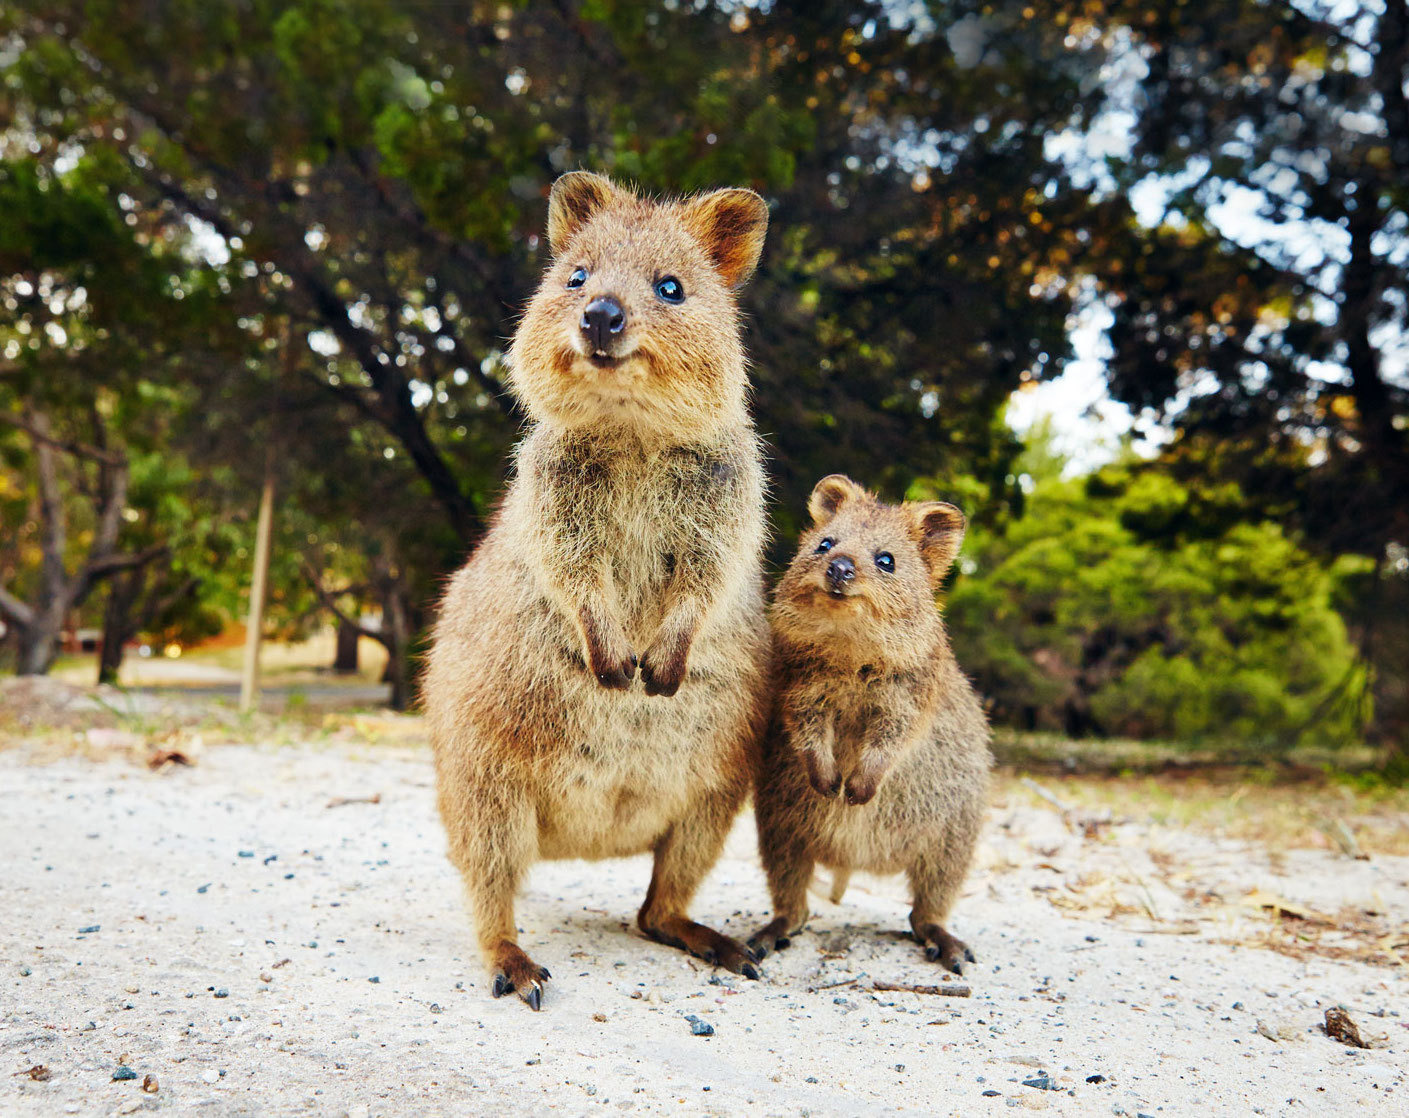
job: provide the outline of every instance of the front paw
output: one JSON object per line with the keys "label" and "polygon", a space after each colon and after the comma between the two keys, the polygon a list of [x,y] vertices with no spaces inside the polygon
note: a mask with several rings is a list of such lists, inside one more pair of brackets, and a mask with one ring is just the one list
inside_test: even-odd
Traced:
{"label": "front paw", "polygon": [[606,625],[594,619],[588,619],[584,625],[588,667],[599,683],[609,689],[625,690],[629,688],[637,667],[637,657],[631,652],[619,625]]}
{"label": "front paw", "polygon": [[814,790],[820,795],[826,798],[834,798],[842,786],[841,776],[834,757],[829,754],[824,756],[813,750],[809,750],[804,753],[809,782]]}
{"label": "front paw", "polygon": [[845,781],[845,797],[848,804],[855,806],[863,805],[870,802],[875,796],[887,770],[886,757],[877,751],[871,751],[864,754],[858,767]]}
{"label": "front paw", "polygon": [[676,694],[686,675],[689,639],[677,637],[673,639],[657,639],[641,658],[640,671],[648,696],[672,696]]}

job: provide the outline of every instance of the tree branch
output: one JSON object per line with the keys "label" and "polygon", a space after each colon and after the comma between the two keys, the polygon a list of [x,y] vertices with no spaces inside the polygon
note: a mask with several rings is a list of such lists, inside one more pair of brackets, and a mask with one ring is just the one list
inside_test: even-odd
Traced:
{"label": "tree branch", "polygon": [[36,616],[34,609],[0,586],[0,615],[21,628],[28,628],[33,624]]}
{"label": "tree branch", "polygon": [[320,577],[310,563],[304,562],[302,567],[316,595],[324,607],[336,617],[339,622],[354,630],[361,636],[365,636],[378,642],[392,652],[391,645],[386,635],[382,632],[369,629],[342,610],[338,605],[336,599],[338,595],[347,593],[352,587],[345,588],[336,592],[330,591],[323,587]]}
{"label": "tree branch", "polygon": [[111,554],[98,557],[88,562],[79,577],[90,584],[121,571],[140,568],[170,552],[167,544],[156,544],[136,553],[128,554]]}
{"label": "tree branch", "polygon": [[35,440],[74,456],[89,459],[108,465],[117,465],[126,461],[122,455],[85,444],[56,437],[49,431],[45,422],[28,421],[20,416],[7,412],[0,412],[0,421],[25,432]]}

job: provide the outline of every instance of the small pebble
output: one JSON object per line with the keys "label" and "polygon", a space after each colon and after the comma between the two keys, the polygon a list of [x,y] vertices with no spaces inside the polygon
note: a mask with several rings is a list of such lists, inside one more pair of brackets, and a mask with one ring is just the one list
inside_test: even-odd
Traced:
{"label": "small pebble", "polygon": [[198,894],[206,894],[210,886],[210,883],[207,883],[200,886],[196,890]]}
{"label": "small pebble", "polygon": [[138,1074],[130,1067],[126,1065],[119,1065],[112,1075],[112,1080],[117,1081],[135,1080]]}
{"label": "small pebble", "polygon": [[1094,1074],[1087,1077],[1086,1082],[1090,1084],[1098,1084],[1104,1082],[1106,1077],[1100,1074]]}
{"label": "small pebble", "polygon": [[714,1035],[715,1031],[714,1027],[709,1023],[704,1021],[693,1015],[687,1015],[686,1020],[690,1022],[692,1034],[698,1036],[710,1036]]}
{"label": "small pebble", "polygon": [[1022,1084],[1036,1089],[1054,1091],[1059,1089],[1056,1083],[1044,1073],[1031,1079],[1023,1080]]}
{"label": "small pebble", "polygon": [[219,999],[224,998],[228,998],[229,994],[228,988],[221,988],[214,990],[214,997]]}
{"label": "small pebble", "polygon": [[100,932],[101,925],[92,925],[78,928],[78,934],[90,934]]}
{"label": "small pebble", "polygon": [[981,1092],[982,1097],[999,1097],[1002,1092],[992,1089],[987,1089]]}
{"label": "small pebble", "polygon": [[142,1084],[142,1089],[145,1093],[154,1094],[159,1091],[159,1084],[156,1076],[149,1074],[144,1077]]}
{"label": "small pebble", "polygon": [[380,980],[379,976],[370,976],[368,982],[374,984],[379,984]]}
{"label": "small pebble", "polygon": [[208,1084],[215,1084],[219,1078],[219,1072],[213,1069],[210,1069],[202,1073],[202,1080]]}
{"label": "small pebble", "polygon": [[27,977],[32,974],[32,969],[27,965],[22,965],[19,969],[20,976]]}
{"label": "small pebble", "polygon": [[255,856],[255,852],[251,850],[242,850],[237,853],[240,858],[252,858]]}

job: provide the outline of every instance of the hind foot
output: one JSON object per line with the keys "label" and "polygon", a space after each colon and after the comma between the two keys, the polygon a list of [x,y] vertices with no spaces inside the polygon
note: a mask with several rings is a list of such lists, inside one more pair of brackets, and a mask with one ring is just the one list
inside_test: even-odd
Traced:
{"label": "hind foot", "polygon": [[508,993],[517,992],[524,1002],[536,1011],[541,1009],[544,984],[551,976],[547,969],[534,963],[516,944],[505,941],[495,949],[493,957],[491,994],[497,999]]}
{"label": "hind foot", "polygon": [[683,917],[668,917],[658,923],[641,922],[642,931],[655,941],[679,948],[707,962],[754,980],[761,978],[758,968],[759,957],[747,947],[730,937]]}
{"label": "hind foot", "polygon": [[933,962],[938,962],[957,975],[962,975],[964,963],[976,963],[976,958],[967,944],[952,935],[940,925],[931,923],[916,930],[916,939],[924,946],[926,958]]}
{"label": "hind foot", "polygon": [[781,916],[775,918],[753,935],[748,942],[748,947],[761,962],[771,951],[782,951],[790,945],[791,939],[787,920]]}

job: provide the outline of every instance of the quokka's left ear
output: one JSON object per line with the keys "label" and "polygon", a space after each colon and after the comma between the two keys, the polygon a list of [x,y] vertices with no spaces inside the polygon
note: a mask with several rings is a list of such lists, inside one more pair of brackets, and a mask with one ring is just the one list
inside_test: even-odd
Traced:
{"label": "quokka's left ear", "polygon": [[687,227],[706,249],[723,279],[730,288],[741,287],[752,274],[761,255],[768,223],[768,206],[762,197],[749,189],[731,188],[711,192],[688,201],[684,206],[684,220]]}
{"label": "quokka's left ear", "polygon": [[945,573],[957,555],[965,533],[966,520],[962,511],[954,505],[944,502],[922,502],[907,505],[912,517],[912,522],[922,555],[937,579]]}

